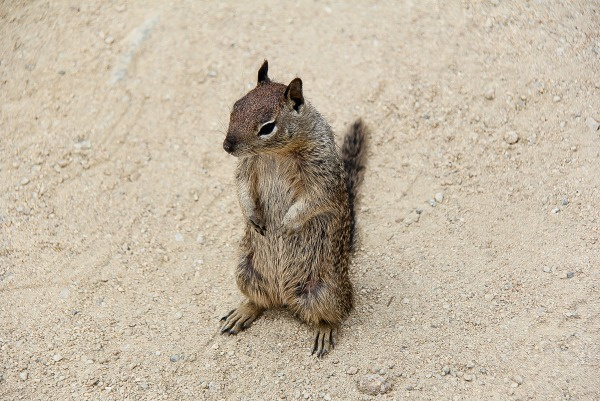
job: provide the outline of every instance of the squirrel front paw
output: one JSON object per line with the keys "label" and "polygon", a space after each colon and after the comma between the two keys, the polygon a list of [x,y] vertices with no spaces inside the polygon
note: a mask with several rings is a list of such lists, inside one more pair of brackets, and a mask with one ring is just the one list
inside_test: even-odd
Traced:
{"label": "squirrel front paw", "polygon": [[266,227],[264,221],[256,215],[249,216],[249,220],[251,224],[256,231],[263,236],[264,236],[266,231]]}
{"label": "squirrel front paw", "polygon": [[284,234],[288,236],[291,236],[299,232],[301,228],[301,224],[300,224],[293,222],[286,222],[285,219],[280,227],[279,226],[279,231]]}

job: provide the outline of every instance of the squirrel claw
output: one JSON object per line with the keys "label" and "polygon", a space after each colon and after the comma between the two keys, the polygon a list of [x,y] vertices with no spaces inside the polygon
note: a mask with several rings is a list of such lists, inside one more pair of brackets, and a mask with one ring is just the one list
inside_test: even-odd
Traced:
{"label": "squirrel claw", "polygon": [[249,303],[245,303],[233,310],[220,321],[225,321],[222,326],[220,333],[222,334],[235,335],[249,327],[251,323],[259,317],[263,310]]}
{"label": "squirrel claw", "polygon": [[333,331],[331,327],[327,325],[324,325],[317,328],[315,338],[314,345],[312,350],[311,355],[315,355],[316,353],[317,358],[321,359],[332,350],[333,350],[335,346],[335,342],[333,338]]}
{"label": "squirrel claw", "polygon": [[251,224],[256,231],[263,236],[265,236],[266,230],[266,228],[264,224],[259,218],[255,216],[250,216],[249,220]]}

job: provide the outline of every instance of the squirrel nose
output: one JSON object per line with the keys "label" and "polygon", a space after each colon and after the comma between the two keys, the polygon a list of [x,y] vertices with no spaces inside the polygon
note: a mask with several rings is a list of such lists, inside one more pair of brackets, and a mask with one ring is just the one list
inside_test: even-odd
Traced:
{"label": "squirrel nose", "polygon": [[223,143],[223,147],[226,152],[231,153],[234,151],[235,145],[236,142],[234,138],[228,137],[226,137]]}

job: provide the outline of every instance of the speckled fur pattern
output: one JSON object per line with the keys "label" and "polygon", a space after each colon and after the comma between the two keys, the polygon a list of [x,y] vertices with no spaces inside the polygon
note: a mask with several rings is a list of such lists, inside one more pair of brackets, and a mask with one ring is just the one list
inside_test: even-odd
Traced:
{"label": "speckled fur pattern", "polygon": [[[313,351],[322,356],[333,348],[333,330],[347,317],[353,306],[353,289],[349,277],[349,267],[354,225],[353,214],[349,202],[353,203],[363,165],[364,126],[359,120],[344,141],[354,145],[342,147],[342,158],[336,147],[332,130],[322,116],[306,101],[297,97],[302,83],[298,78],[288,86],[272,82],[266,77],[266,61],[259,73],[259,82],[256,88],[234,104],[224,147],[232,154],[240,157],[236,172],[236,178],[239,200],[246,223],[246,230],[240,245],[240,261],[236,270],[237,286],[248,299],[240,307],[245,313],[234,311],[224,318],[223,332],[235,334],[256,318],[267,308],[286,307],[302,320],[317,328]],[[262,124],[274,120],[277,131],[266,140],[256,135]],[[293,85],[297,91],[290,95],[288,88]]]}

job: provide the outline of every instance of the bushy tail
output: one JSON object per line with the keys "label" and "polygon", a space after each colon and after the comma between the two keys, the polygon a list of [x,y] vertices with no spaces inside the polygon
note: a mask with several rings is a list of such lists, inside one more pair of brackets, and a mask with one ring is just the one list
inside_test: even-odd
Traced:
{"label": "bushy tail", "polygon": [[341,155],[346,175],[346,185],[349,199],[350,215],[350,249],[354,250],[356,239],[355,202],[358,190],[362,181],[365,164],[368,129],[360,118],[354,122],[345,136],[341,150]]}

